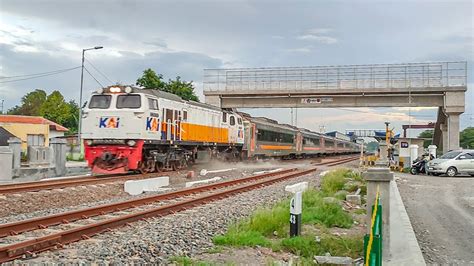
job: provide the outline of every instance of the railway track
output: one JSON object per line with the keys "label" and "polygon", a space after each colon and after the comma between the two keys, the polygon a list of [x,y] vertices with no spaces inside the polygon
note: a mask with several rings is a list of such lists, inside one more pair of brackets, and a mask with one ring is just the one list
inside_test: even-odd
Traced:
{"label": "railway track", "polygon": [[55,180],[39,181],[19,183],[9,184],[0,186],[0,194],[8,194],[26,192],[31,192],[43,190],[48,190],[69,187],[85,185],[89,185],[100,184],[118,181],[124,181],[128,180],[141,179],[151,177],[155,177],[159,176],[159,173],[152,174],[148,174],[116,175],[92,176],[88,176],[73,178],[66,178]]}
{"label": "railway track", "polygon": [[327,166],[329,167],[338,165],[342,164],[356,160],[360,159],[360,156],[350,156],[348,157],[340,158],[325,162],[317,162],[311,163],[311,165],[316,166]]}
{"label": "railway track", "polygon": [[[149,174],[137,174],[127,175],[128,174],[119,175],[86,176],[74,178],[67,178],[55,180],[40,181],[19,183],[3,185],[0,185],[0,194],[9,194],[27,192],[34,192],[44,190],[58,189],[62,188],[86,185],[90,185],[101,184],[119,181],[133,180],[160,176],[160,173],[151,173]],[[344,163],[350,158],[354,158],[350,160],[358,159],[360,157],[350,157],[348,158],[343,158],[321,163],[314,163],[311,165],[317,166],[321,165],[332,166],[342,163]]]}
{"label": "railway track", "polygon": [[[46,230],[53,233],[46,234],[26,240],[8,244],[0,247],[0,262],[4,262],[19,258],[31,256],[39,252],[63,247],[63,245],[91,237],[114,228],[126,225],[132,222],[156,216],[162,216],[177,212],[236,194],[265,186],[291,178],[307,174],[316,170],[316,167],[305,170],[298,170],[293,168],[269,173],[191,188],[153,196],[79,210],[42,217],[6,224],[0,226],[0,235],[2,242],[10,242],[5,240],[8,236],[15,241],[16,234],[27,233],[33,230],[34,235],[38,235],[37,231]],[[65,229],[55,228],[60,226],[69,227]],[[77,222],[82,220],[87,223],[80,224]]]}

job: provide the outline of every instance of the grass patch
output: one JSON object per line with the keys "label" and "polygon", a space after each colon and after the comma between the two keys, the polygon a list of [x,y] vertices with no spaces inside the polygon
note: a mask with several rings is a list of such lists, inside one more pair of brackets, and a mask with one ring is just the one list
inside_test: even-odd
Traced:
{"label": "grass patch", "polygon": [[353,213],[358,214],[366,214],[367,213],[366,209],[357,209],[353,211],[355,212]]}
{"label": "grass patch", "polygon": [[176,256],[170,258],[169,261],[181,266],[206,266],[217,265],[214,263],[202,261],[195,261],[190,258],[186,256]]}
{"label": "grass patch", "polygon": [[[350,213],[344,211],[338,203],[324,203],[324,197],[330,196],[342,189],[349,180],[355,182],[364,183],[359,174],[346,169],[340,169],[327,173],[323,178],[321,184],[321,190],[309,189],[303,193],[303,202],[302,223],[320,227],[317,233],[321,239],[320,243],[315,241],[315,231],[310,234],[303,232],[303,236],[293,238],[289,238],[289,206],[290,200],[286,199],[276,204],[271,208],[265,208],[255,211],[250,218],[230,226],[228,231],[223,235],[215,236],[213,240],[216,245],[239,246],[237,247],[248,246],[252,247],[259,246],[268,247],[275,251],[287,251],[306,258],[311,258],[316,255],[323,255],[328,251],[334,256],[340,256],[361,257],[363,250],[363,236],[351,236],[337,237],[329,233],[328,227],[350,228],[354,223]],[[356,211],[365,211],[361,209]]]}
{"label": "grass patch", "polygon": [[355,258],[363,254],[363,239],[360,237],[347,237],[323,236],[318,244],[313,236],[298,236],[300,237],[288,238],[281,240],[282,249],[300,256],[308,258],[319,255],[324,255],[327,251],[333,256],[347,256]]}
{"label": "grass patch", "polygon": [[332,171],[331,171],[326,174],[322,177],[321,186],[321,191],[327,195],[332,195],[338,191],[343,189],[345,183],[347,182],[346,177],[351,171],[347,169],[337,169]]}

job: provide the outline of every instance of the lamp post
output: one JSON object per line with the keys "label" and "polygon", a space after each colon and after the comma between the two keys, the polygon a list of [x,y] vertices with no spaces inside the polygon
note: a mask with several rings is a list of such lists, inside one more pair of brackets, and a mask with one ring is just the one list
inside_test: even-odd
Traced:
{"label": "lamp post", "polygon": [[96,46],[92,48],[87,48],[82,50],[82,56],[81,75],[80,91],[79,108],[78,127],[78,137],[77,135],[78,144],[80,145],[81,149],[81,154],[82,152],[81,135],[82,129],[81,131],[82,121],[82,104],[83,84],[83,76],[84,68],[85,52],[89,50],[94,50],[101,49],[104,47],[100,46]]}

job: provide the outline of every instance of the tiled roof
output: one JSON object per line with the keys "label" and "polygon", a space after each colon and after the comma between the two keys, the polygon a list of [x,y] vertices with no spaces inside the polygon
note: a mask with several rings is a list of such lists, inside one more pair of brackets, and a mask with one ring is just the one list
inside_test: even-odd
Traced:
{"label": "tiled roof", "polygon": [[65,132],[69,130],[69,129],[49,120],[42,117],[34,116],[11,115],[10,115],[0,115],[0,123],[15,123],[36,124],[48,124],[50,127],[50,129],[58,131]]}

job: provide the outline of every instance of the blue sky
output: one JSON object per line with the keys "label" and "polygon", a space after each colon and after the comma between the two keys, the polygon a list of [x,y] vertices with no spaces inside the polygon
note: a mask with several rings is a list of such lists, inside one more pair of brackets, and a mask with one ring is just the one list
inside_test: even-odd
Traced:
{"label": "blue sky", "polygon": [[[199,95],[202,95],[203,68],[290,66],[387,63],[467,60],[471,74],[474,60],[473,25],[473,1],[143,1],[60,1],[48,1],[0,0],[0,76],[11,76],[43,72],[80,66],[81,48],[102,45],[105,49],[87,52],[87,59],[113,82],[132,84],[145,68],[151,67],[169,79],[179,75],[186,80],[194,81]],[[343,130],[351,128],[383,128],[383,121],[391,121],[398,130],[409,121],[423,123],[436,120],[436,109],[412,109],[410,118],[406,108],[366,108],[362,109],[299,109],[298,114],[298,125],[317,130],[323,125],[329,130]],[[59,89],[69,99],[79,99],[80,71],[76,69],[62,74],[41,78],[0,84],[0,100],[4,99],[6,109],[18,104],[22,95],[33,89],[40,88],[49,91]],[[244,111],[257,115],[268,116],[284,123],[290,123],[290,112],[286,109],[253,109]],[[468,79],[469,89],[466,99],[466,112],[461,118],[461,127],[473,125],[473,74]],[[86,74],[85,85],[86,95],[100,86]],[[86,66],[102,85],[111,83],[86,62]]]}

